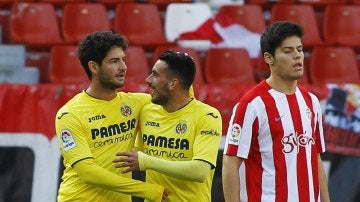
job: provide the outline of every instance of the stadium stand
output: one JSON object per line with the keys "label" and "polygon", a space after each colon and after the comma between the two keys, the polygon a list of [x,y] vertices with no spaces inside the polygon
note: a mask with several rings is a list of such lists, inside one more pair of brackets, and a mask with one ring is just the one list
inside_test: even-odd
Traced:
{"label": "stadium stand", "polygon": [[0,47],[0,67],[5,67],[16,68],[23,67],[25,66],[26,56],[26,48],[24,45],[18,44],[1,44]]}
{"label": "stadium stand", "polygon": [[125,62],[127,66],[126,77],[126,85],[128,82],[145,84],[145,80],[149,74],[150,70],[146,54],[144,49],[140,46],[129,46],[127,50],[126,51],[126,58]]}
{"label": "stadium stand", "polygon": [[156,46],[168,44],[164,34],[164,28],[160,12],[157,6],[154,4],[146,3],[148,4],[132,3],[121,3],[117,5],[115,11],[115,25],[114,29],[118,32],[124,34],[129,40],[132,45],[143,46],[147,50],[153,50]]}
{"label": "stadium stand", "polygon": [[108,17],[107,11],[104,5],[100,3],[70,3],[64,5],[63,11],[62,24],[62,28],[63,38],[65,43],[70,43],[77,44],[86,35],[96,31],[110,30],[110,21]]}
{"label": "stadium stand", "polygon": [[256,83],[253,71],[251,60],[248,53],[246,49],[236,48],[210,48],[207,52],[205,64],[205,69],[204,73],[207,83],[212,84],[224,85],[239,84],[254,84]]}
{"label": "stadium stand", "polygon": [[[203,36],[199,36],[194,38],[188,39],[180,38],[181,35],[185,33],[194,31],[205,23],[213,17],[211,9],[209,5],[205,3],[172,3],[167,6],[165,17],[165,36],[169,42],[175,42],[179,45],[185,47],[193,48],[197,50],[206,50],[210,46],[211,42]],[[202,34],[208,34],[207,32]]]}
{"label": "stadium stand", "polygon": [[348,4],[353,0],[315,0],[317,1],[311,0],[296,0],[297,2],[301,4],[305,4],[310,5],[316,8],[323,8],[327,6],[327,5],[340,4]]}
{"label": "stadium stand", "polygon": [[285,20],[292,21],[301,25],[304,29],[303,44],[305,49],[309,49],[323,44],[323,41],[320,35],[319,27],[317,23],[317,20],[315,12],[312,6],[310,5],[283,4],[277,4],[272,6],[271,11],[271,16],[270,23],[277,21],[281,21]]}
{"label": "stadium stand", "polygon": [[0,67],[0,83],[20,84],[38,84],[39,82],[39,77],[40,73],[38,68],[34,67],[22,67],[14,68],[4,67]]}
{"label": "stadium stand", "polygon": [[22,43],[27,45],[27,47],[40,48],[48,48],[55,44],[59,44],[63,42],[60,32],[59,23],[55,11],[54,6],[50,3],[43,3],[35,2],[33,3],[19,3],[13,4],[11,11],[10,20],[10,35],[12,43]]}
{"label": "stadium stand", "polygon": [[359,83],[360,79],[359,69],[357,63],[355,56],[355,51],[350,47],[345,47],[333,46],[329,47],[328,46],[324,47],[315,47],[312,52],[310,64],[310,68],[309,72],[311,81],[313,85],[319,85],[329,83]]}
{"label": "stadium stand", "polygon": [[36,0],[39,2],[50,3],[54,5],[55,6],[63,6],[68,3],[84,3],[88,1],[86,0]]}
{"label": "stadium stand", "polygon": [[360,30],[360,5],[328,5],[325,9],[323,25],[323,33],[325,42],[333,45],[340,46],[347,46],[352,47],[356,49],[360,49],[360,34],[359,36]]}
{"label": "stadium stand", "polygon": [[77,84],[88,83],[89,81],[78,59],[77,54],[78,47],[75,45],[54,45],[51,50],[50,59],[49,71],[50,77],[50,83],[71,84]]}
{"label": "stadium stand", "polygon": [[229,16],[235,22],[240,24],[252,32],[261,33],[264,31],[266,22],[265,21],[262,8],[258,5],[247,4],[245,5],[225,5],[221,6],[217,12],[217,15],[221,14]]}

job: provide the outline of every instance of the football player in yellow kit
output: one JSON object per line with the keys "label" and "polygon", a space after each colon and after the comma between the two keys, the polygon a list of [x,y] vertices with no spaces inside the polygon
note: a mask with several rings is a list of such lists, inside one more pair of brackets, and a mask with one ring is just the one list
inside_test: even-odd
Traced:
{"label": "football player in yellow kit", "polygon": [[124,173],[130,171],[140,170],[142,171],[146,170],[146,181],[152,183],[163,185],[170,190],[170,195],[166,201],[192,201],[211,202],[211,188],[221,136],[222,126],[222,121],[221,116],[218,110],[196,99],[189,95],[189,90],[195,78],[195,65],[193,59],[185,53],[181,53],[172,51],[166,51],[159,58],[153,67],[152,72],[146,80],[151,89],[152,103],[145,105],[140,116],[140,135],[137,140],[136,145],[138,151],[129,152],[123,151],[117,153],[118,157],[113,160],[115,167],[121,168]]}
{"label": "football player in yellow kit", "polygon": [[115,168],[111,162],[115,153],[120,150],[129,151],[133,148],[135,140],[140,111],[145,104],[150,103],[150,95],[142,93],[124,93],[117,90],[124,85],[126,71],[125,52],[129,44],[124,36],[108,31],[93,33],[84,38],[80,44],[78,53],[79,59],[87,75],[91,82],[88,88],[76,95],[59,110],[55,118],[56,132],[65,167],[58,193],[57,201],[61,202],[70,201],[99,201],[110,202],[114,201],[125,202],[131,202],[131,195],[159,202],[166,199],[168,192],[163,186],[131,179],[131,173],[121,173],[121,170]]}

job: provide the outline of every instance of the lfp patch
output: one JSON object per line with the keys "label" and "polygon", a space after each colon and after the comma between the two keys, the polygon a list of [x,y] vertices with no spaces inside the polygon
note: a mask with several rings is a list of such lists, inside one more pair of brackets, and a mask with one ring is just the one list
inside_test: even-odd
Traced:
{"label": "lfp patch", "polygon": [[75,147],[76,147],[76,143],[75,140],[72,135],[70,131],[66,129],[62,129],[60,133],[61,137],[64,150],[67,151]]}
{"label": "lfp patch", "polygon": [[231,128],[229,139],[229,144],[235,145],[239,145],[239,137],[241,133],[241,127],[240,125],[235,123],[235,124],[232,125]]}

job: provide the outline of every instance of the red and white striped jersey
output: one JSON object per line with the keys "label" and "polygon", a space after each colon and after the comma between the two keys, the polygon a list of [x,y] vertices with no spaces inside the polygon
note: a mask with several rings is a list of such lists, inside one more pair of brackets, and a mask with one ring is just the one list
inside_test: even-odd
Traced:
{"label": "red and white striped jersey", "polygon": [[235,106],[230,121],[224,149],[224,154],[244,158],[245,170],[245,185],[241,184],[242,193],[246,193],[249,201],[318,201],[319,193],[318,160],[317,154],[325,151],[325,146],[322,121],[322,111],[319,101],[316,96],[299,86],[294,94],[285,94],[272,89],[269,84],[263,81],[243,96]]}

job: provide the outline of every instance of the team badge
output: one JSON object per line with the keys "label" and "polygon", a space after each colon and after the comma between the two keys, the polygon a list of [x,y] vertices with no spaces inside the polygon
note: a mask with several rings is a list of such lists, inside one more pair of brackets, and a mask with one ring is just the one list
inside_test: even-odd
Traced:
{"label": "team badge", "polygon": [[241,132],[241,126],[238,124],[233,124],[230,131],[228,132],[230,132],[229,139],[229,144],[236,145],[240,144],[239,143],[239,136]]}
{"label": "team badge", "polygon": [[126,105],[122,106],[120,110],[123,116],[127,117],[131,115],[132,113],[132,111],[130,107]]}
{"label": "team badge", "polygon": [[177,134],[181,134],[180,135],[185,133],[187,129],[187,124],[185,123],[178,123],[176,126],[175,130]]}
{"label": "team badge", "polygon": [[76,143],[75,140],[72,135],[70,131],[66,129],[62,129],[64,130],[61,130],[60,134],[64,150],[67,151],[75,147],[76,147]]}

